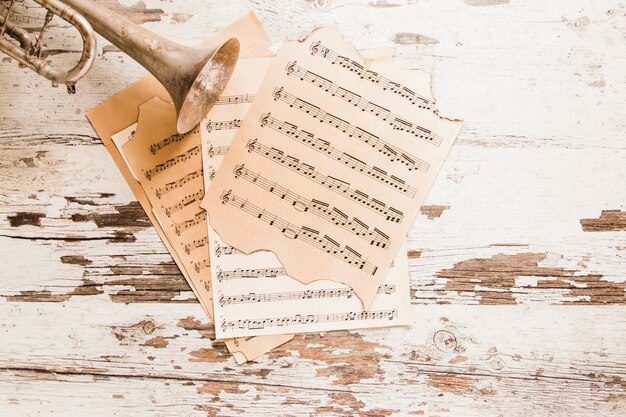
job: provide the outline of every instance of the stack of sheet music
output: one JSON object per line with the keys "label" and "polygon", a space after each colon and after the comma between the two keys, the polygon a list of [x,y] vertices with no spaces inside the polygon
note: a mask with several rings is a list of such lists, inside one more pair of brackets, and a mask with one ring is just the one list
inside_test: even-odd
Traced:
{"label": "stack of sheet music", "polygon": [[91,111],[87,115],[215,326],[217,338],[222,338],[239,363],[254,359],[290,339],[293,333],[404,325],[410,322],[410,296],[405,237],[460,128],[460,122],[439,117],[435,108],[428,73],[402,70],[393,64],[390,50],[355,50],[335,28],[317,29],[303,41],[285,43],[276,55],[268,49],[271,43],[256,18],[249,14],[206,42],[213,45],[235,35],[243,47],[237,67],[221,98],[201,125],[184,135],[176,134],[175,112],[164,89],[152,77],[141,80]]}

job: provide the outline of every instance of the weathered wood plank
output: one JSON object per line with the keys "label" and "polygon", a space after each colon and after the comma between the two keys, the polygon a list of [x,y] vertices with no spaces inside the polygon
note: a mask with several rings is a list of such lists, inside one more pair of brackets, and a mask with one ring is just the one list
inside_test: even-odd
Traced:
{"label": "weathered wood plank", "polygon": [[[113,305],[103,298],[98,301],[72,301],[65,304],[63,317],[55,313],[57,304],[9,304],[9,326],[0,327],[3,337],[13,342],[0,347],[0,387],[8,410],[48,408],[65,415],[75,415],[98,398],[101,405],[95,407],[96,415],[135,406],[138,414],[186,415],[198,407],[216,407],[217,415],[342,415],[350,415],[376,408],[389,414],[406,415],[410,412],[432,415],[448,411],[462,415],[523,415],[538,409],[558,415],[587,416],[590,410],[617,415],[625,410],[626,385],[623,379],[626,354],[622,340],[626,324],[622,308],[572,307],[511,307],[415,306],[413,328],[356,332],[331,332],[324,336],[301,336],[270,354],[265,363],[236,366],[221,343],[211,341],[205,327],[188,315],[203,316],[197,305]],[[18,320],[23,316],[34,318],[28,323]],[[54,400],[55,396],[66,398],[62,403]],[[126,401],[119,401],[113,395],[122,395]]]}

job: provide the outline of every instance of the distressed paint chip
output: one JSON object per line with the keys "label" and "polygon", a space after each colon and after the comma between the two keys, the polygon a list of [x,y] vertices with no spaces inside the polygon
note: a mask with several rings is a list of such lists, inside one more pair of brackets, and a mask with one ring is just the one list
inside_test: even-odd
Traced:
{"label": "distressed paint chip", "polygon": [[[170,275],[158,276],[148,278],[142,278],[132,277],[123,279],[119,279],[107,282],[106,286],[117,286],[132,287],[129,289],[119,289],[109,295],[112,301],[118,303],[152,303],[156,302],[177,303],[198,303],[197,299],[193,296],[181,298],[182,293],[187,292],[191,292],[191,288],[182,275]],[[141,275],[140,274],[129,274],[131,275]]]}
{"label": "distressed paint chip", "polygon": [[105,213],[97,212],[85,214],[76,213],[71,216],[72,221],[77,222],[81,222],[92,221],[96,224],[98,228],[144,228],[151,227],[150,221],[138,201],[134,201],[127,204],[115,206],[115,213]]}
{"label": "distressed paint chip", "polygon": [[432,45],[440,43],[438,40],[427,36],[416,33],[401,32],[396,34],[393,39],[393,42],[402,45],[419,45],[417,44],[426,45]]}
{"label": "distressed paint chip", "polygon": [[[437,277],[446,279],[445,286],[441,293],[453,292],[460,295],[476,298],[482,304],[517,304],[516,297],[524,291],[549,294],[550,292],[563,294],[562,302],[569,302],[581,304],[626,304],[626,282],[613,282],[605,280],[601,274],[582,274],[578,271],[555,267],[538,266],[548,256],[544,253],[522,253],[513,255],[498,254],[488,258],[470,259],[456,263],[452,268],[442,270],[437,273]],[[519,277],[536,277],[532,286],[522,286]]]}
{"label": "distressed paint chip", "polygon": [[190,357],[189,362],[203,362],[214,363],[227,362],[232,357],[223,341],[217,341],[212,343],[212,348],[204,348],[198,349],[194,351],[189,352]]}
{"label": "distressed paint chip", "polygon": [[461,394],[466,393],[471,391],[470,385],[470,381],[469,377],[452,374],[447,374],[441,375],[433,374],[428,376],[428,384],[436,388],[441,391],[449,393]]}
{"label": "distressed paint chip", "polygon": [[20,293],[15,295],[6,295],[2,296],[9,302],[50,302],[55,303],[64,302],[75,296],[90,296],[103,294],[103,290],[98,288],[100,285],[88,279],[83,279],[80,285],[67,293],[53,293],[49,290],[36,290],[20,291]]}
{"label": "distressed paint chip", "polygon": [[61,256],[61,262],[67,264],[73,264],[82,266],[86,266],[91,264],[94,262],[81,255],[68,255],[64,256]]}
{"label": "distressed paint chip", "polygon": [[579,220],[583,231],[588,232],[597,232],[620,231],[626,231],[626,211],[618,210],[602,210],[600,217],[595,219],[589,218]]}
{"label": "distressed paint chip", "polygon": [[420,207],[420,212],[426,216],[430,220],[432,220],[441,217],[444,211],[451,207],[448,205],[426,205]]}
{"label": "distressed paint chip", "polygon": [[46,217],[46,213],[34,212],[18,212],[12,216],[7,216],[7,218],[11,227],[18,227],[30,225],[30,226],[41,227],[41,219]]}
{"label": "distressed paint chip", "polygon": [[188,317],[178,320],[177,326],[189,331],[191,330],[196,331],[200,333],[201,338],[205,338],[215,340],[215,328],[213,324],[209,322],[203,324],[200,320],[196,320],[193,316],[186,316]]}
{"label": "distressed paint chip", "polygon": [[274,359],[283,357],[296,356],[300,358],[320,362],[325,364],[316,367],[316,376],[334,377],[333,385],[347,385],[359,383],[363,380],[376,378],[380,379],[384,377],[384,371],[379,363],[390,355],[380,352],[381,348],[388,351],[388,347],[375,342],[366,341],[360,334],[346,331],[335,331],[326,333],[323,339],[319,334],[296,335],[292,340],[268,353],[269,358]]}
{"label": "distressed paint chip", "polygon": [[167,337],[161,336],[157,336],[148,340],[144,343],[144,346],[147,346],[159,349],[165,348],[169,345],[168,339],[174,339],[178,337],[178,335],[173,335],[175,336]]}

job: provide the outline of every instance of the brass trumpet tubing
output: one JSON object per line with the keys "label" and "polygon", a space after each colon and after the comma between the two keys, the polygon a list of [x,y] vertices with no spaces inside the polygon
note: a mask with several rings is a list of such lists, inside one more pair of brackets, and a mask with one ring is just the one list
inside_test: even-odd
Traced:
{"label": "brass trumpet tubing", "polygon": [[12,23],[6,20],[5,17],[0,16],[0,26],[2,29],[0,32],[5,32],[0,35],[0,39],[4,33],[5,33],[19,42],[22,49],[29,51],[32,47],[32,41],[28,32],[19,26]]}
{"label": "brass trumpet tubing", "polygon": [[[69,93],[75,93],[75,83],[87,74],[94,61],[96,51],[95,36],[91,27],[86,19],[64,4],[57,0],[34,0],[39,4],[75,27],[83,39],[83,51],[77,64],[71,69],[66,71],[55,68],[37,55],[33,49],[33,42],[25,31],[3,18],[3,27],[11,31],[6,33],[18,40],[23,46],[27,43],[28,49],[16,45],[4,37],[0,37],[0,49],[21,64],[27,67],[55,83],[66,84]],[[36,43],[40,44],[42,33]],[[29,38],[27,42],[25,37]]]}

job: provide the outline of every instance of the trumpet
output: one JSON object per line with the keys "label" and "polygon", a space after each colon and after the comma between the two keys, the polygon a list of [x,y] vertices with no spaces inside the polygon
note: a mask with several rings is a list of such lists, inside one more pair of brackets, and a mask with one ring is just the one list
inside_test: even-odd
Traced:
{"label": "trumpet", "polygon": [[[41,31],[34,41],[25,29],[10,21],[16,1],[11,1],[4,16],[0,16],[0,50],[16,60],[20,66],[27,67],[56,84],[66,84],[69,94],[75,94],[75,83],[86,75],[92,66],[96,55],[96,32],[104,37],[148,70],[167,90],[175,107],[177,116],[177,131],[184,134],[196,126],[212,107],[221,94],[232,74],[239,56],[240,45],[236,38],[231,38],[213,48],[195,48],[184,46],[168,40],[132,22],[126,18],[90,0],[33,0],[47,10]],[[55,15],[76,27],[82,38],[83,46],[81,57],[73,68],[65,71],[53,67],[41,57],[41,46],[44,33]]]}

